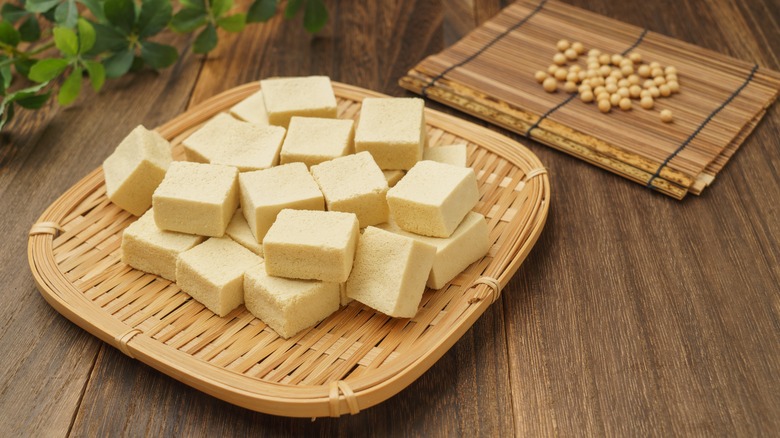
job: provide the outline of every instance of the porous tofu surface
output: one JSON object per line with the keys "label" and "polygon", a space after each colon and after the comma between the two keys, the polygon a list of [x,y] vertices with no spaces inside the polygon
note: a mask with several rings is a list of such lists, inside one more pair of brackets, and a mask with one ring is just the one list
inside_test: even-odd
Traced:
{"label": "porous tofu surface", "polygon": [[393,187],[405,174],[402,170],[382,170],[389,187]]}
{"label": "porous tofu surface", "polygon": [[257,240],[249,227],[240,208],[238,209],[231,220],[225,232],[225,234],[235,241],[248,249],[254,253],[262,257],[262,245]]}
{"label": "porous tofu surface", "polygon": [[242,172],[269,168],[278,164],[280,150],[285,134],[285,129],[277,126],[262,126],[238,120],[225,113],[220,113],[183,141],[185,152],[189,160],[199,162],[226,165],[237,167]]}
{"label": "porous tofu surface", "polygon": [[381,170],[368,152],[362,152],[342,157],[313,166],[310,171],[324,195],[328,210],[335,211],[351,212],[357,215],[361,228],[387,221],[389,211],[386,200],[386,194],[388,190],[387,182]]}
{"label": "porous tofu surface", "polygon": [[267,113],[271,124],[287,127],[292,116],[335,118],[337,113],[337,104],[329,76],[309,76],[303,77],[273,78],[261,80],[261,87]]}
{"label": "porous tofu surface", "polygon": [[472,263],[485,256],[489,249],[489,231],[487,223],[483,215],[475,212],[469,212],[450,237],[446,238],[440,238],[424,236],[404,231],[393,222],[382,224],[378,227],[387,231],[402,235],[436,247],[436,256],[429,276],[426,285],[433,289],[439,289],[454,278]]}
{"label": "porous tofu surface", "polygon": [[423,156],[423,160],[430,160],[462,167],[467,167],[467,147],[465,143],[444,146],[440,146],[424,148]]}
{"label": "porous tofu surface", "polygon": [[409,318],[416,314],[435,256],[436,248],[423,242],[374,227],[367,227],[361,236],[357,248],[353,270],[347,282],[347,296],[390,316],[396,317]]}
{"label": "porous tofu surface", "polygon": [[110,200],[135,216],[141,216],[152,204],[152,194],[163,179],[166,171],[172,161],[170,145],[158,132],[147,130],[144,126],[139,125],[121,141],[115,150],[103,163],[107,194]]}
{"label": "porous tofu surface", "polygon": [[158,227],[169,230],[217,237],[222,236],[238,205],[238,171],[235,167],[177,161],[172,163],[163,181],[153,195],[155,218]]}
{"label": "porous tofu surface", "polygon": [[189,249],[203,241],[205,237],[181,233],[162,230],[157,227],[154,221],[154,212],[150,209],[137,220],[126,228],[123,233],[121,246],[123,262],[142,271],[158,275],[171,281],[175,281],[176,259],[180,253]]}
{"label": "porous tofu surface", "polygon": [[297,280],[271,276],[267,275],[263,266],[258,266],[246,272],[244,281],[245,303],[248,310],[284,338],[289,338],[325,319],[339,308],[340,296],[340,290],[339,283],[332,283],[313,280]]}
{"label": "porous tofu surface", "polygon": [[262,91],[258,91],[235,105],[229,110],[230,114],[240,120],[262,126],[266,126],[269,125],[268,116],[265,108],[265,104],[263,98]]}
{"label": "porous tofu surface", "polygon": [[478,203],[479,197],[476,176],[471,168],[465,168],[432,161],[420,161],[388,192],[387,198],[393,220],[404,230],[419,234],[435,237],[449,237],[464,217]]}
{"label": "porous tofu surface", "polygon": [[177,283],[183,291],[189,294],[199,302],[220,316],[225,315],[243,303],[243,276],[246,271],[262,263],[262,259],[258,256],[228,237],[211,238],[180,255],[177,262]]}
{"label": "porous tofu surface", "polygon": [[284,209],[280,213],[263,240],[263,246],[266,270],[269,275],[302,279],[314,279],[332,282],[344,282],[348,277],[351,269],[359,233],[359,224],[356,216],[351,213]]}
{"label": "porous tofu surface", "polygon": [[262,241],[266,233],[276,219],[279,212],[285,208],[309,210],[325,210],[325,203],[323,194],[304,163],[291,163],[272,168],[253,172],[242,173],[239,177],[241,196],[241,207],[248,224],[258,242]]}
{"label": "porous tofu surface", "polygon": [[307,117],[292,117],[282,148],[280,158],[281,163],[301,162],[310,167],[316,164],[352,153],[353,149],[354,125],[353,120]]}
{"label": "porous tofu surface", "polygon": [[355,152],[366,151],[370,152],[381,169],[386,170],[408,170],[418,161],[422,159],[423,148],[426,142],[426,135],[424,115],[424,100],[417,98],[365,98],[362,103],[360,117],[355,135]]}

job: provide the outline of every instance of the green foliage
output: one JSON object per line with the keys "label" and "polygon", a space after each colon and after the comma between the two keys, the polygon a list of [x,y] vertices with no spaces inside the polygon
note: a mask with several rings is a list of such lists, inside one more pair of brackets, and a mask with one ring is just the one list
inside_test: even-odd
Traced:
{"label": "green foliage", "polygon": [[[155,41],[156,37],[167,30],[192,35],[192,52],[206,54],[218,45],[219,31],[240,32],[249,24],[267,21],[280,11],[286,19],[293,19],[303,10],[303,27],[310,32],[318,32],[328,21],[328,12],[322,0],[288,0],[282,12],[279,0],[254,0],[246,11],[238,11],[233,0],[180,0],[174,3],[170,0],[13,0],[3,3],[0,9],[0,131],[12,117],[16,108],[37,109],[45,105],[58,85],[57,100],[60,105],[67,105],[78,99],[84,79],[88,80],[93,90],[98,92],[106,81],[146,67],[159,70],[175,64],[179,58],[179,52],[175,47]],[[18,76],[37,84],[21,88],[13,83]]]}

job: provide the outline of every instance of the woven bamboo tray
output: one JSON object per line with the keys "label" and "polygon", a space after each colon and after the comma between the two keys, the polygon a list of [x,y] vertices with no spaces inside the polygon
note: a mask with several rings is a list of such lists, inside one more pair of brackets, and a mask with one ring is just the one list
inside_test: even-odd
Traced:
{"label": "woven bamboo tray", "polygon": [[[780,89],[780,73],[745,62],[554,0],[519,0],[450,47],[421,61],[399,81],[401,86],[550,146],[677,199],[681,199],[688,193],[699,194],[709,185],[753,130],[776,98]],[[624,112],[615,108],[608,114],[600,114],[596,104],[585,104],[576,95],[563,92],[548,93],[534,80],[534,71],[547,70],[559,39],[582,42],[587,49],[597,49],[609,54],[639,53],[647,62],[656,61],[665,66],[674,66],[679,70],[680,94],[656,100],[653,111],[641,109],[635,100],[633,110]],[[674,123],[662,123],[659,116],[660,109],[670,109],[675,115]],[[584,68],[587,56],[583,56],[575,63]]]}
{"label": "woven bamboo tray", "polygon": [[[523,146],[489,130],[432,110],[425,111],[431,145],[467,142],[469,164],[476,170],[481,198],[475,210],[487,216],[492,244],[488,255],[471,266],[440,291],[426,290],[415,319],[393,319],[353,301],[313,328],[290,339],[283,340],[242,306],[221,319],[165,279],[130,268],[119,261],[122,230],[136,219],[107,200],[102,168],[93,171],[59,198],[45,211],[30,231],[28,255],[32,273],[44,298],[62,315],[119,350],[195,388],[236,405],[271,414],[298,417],[320,417],[354,413],[384,401],[410,384],[440,358],[499,296],[500,290],[513,276],[541,233],[549,209],[550,183],[540,160]],[[174,158],[184,158],[180,141],[205,121],[259,89],[259,83],[250,83],[220,94],[159,127],[158,131],[174,145]],[[341,118],[356,118],[363,98],[381,94],[334,82]]]}

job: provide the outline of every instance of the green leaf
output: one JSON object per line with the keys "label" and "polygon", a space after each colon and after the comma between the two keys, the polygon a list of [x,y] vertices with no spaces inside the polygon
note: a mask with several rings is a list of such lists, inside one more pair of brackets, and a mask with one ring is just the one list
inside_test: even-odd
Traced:
{"label": "green leaf", "polygon": [[22,107],[28,109],[38,109],[42,107],[50,98],[51,92],[40,94],[32,94],[24,97],[20,97],[14,101]]}
{"label": "green leaf", "polygon": [[27,0],[25,4],[25,9],[30,12],[39,13],[44,13],[49,11],[60,3],[60,0]]}
{"label": "green leaf", "polygon": [[[5,93],[5,90],[9,88],[11,84],[13,77],[11,70],[11,64],[4,64],[0,69],[0,86],[2,86],[2,92]],[[4,56],[1,59],[4,61],[8,58]]]}
{"label": "green leaf", "polygon": [[222,17],[217,20],[217,25],[222,28],[230,32],[239,32],[243,30],[245,26],[246,22],[246,14],[242,13],[238,13],[227,17]]}
{"label": "green leaf", "polygon": [[187,8],[196,9],[204,11],[206,10],[205,0],[180,0],[180,4],[184,7],[182,8]]}
{"label": "green leaf", "polygon": [[4,100],[0,106],[0,131],[2,130],[6,123],[12,120],[14,113],[14,106],[12,101],[7,102]]}
{"label": "green leaf", "polygon": [[58,100],[59,104],[64,106],[72,103],[78,96],[81,90],[82,78],[82,69],[80,66],[76,66],[70,74],[61,85],[58,95]]}
{"label": "green leaf", "polygon": [[103,22],[107,21],[103,10],[103,6],[104,0],[76,0],[77,2],[82,4],[86,6],[93,15],[98,21],[103,21]]}
{"label": "green leaf", "polygon": [[284,16],[286,19],[290,19],[294,17],[300,9],[303,4],[303,0],[288,0],[287,5],[284,12]]}
{"label": "green leaf", "polygon": [[7,44],[14,47],[18,45],[21,39],[20,33],[14,27],[10,22],[4,21],[0,21],[0,42]]}
{"label": "green leaf", "polygon": [[174,47],[148,41],[143,41],[141,44],[141,58],[154,69],[161,69],[166,68],[175,63],[178,58],[178,51]]}
{"label": "green leaf", "polygon": [[103,61],[106,77],[111,78],[116,78],[125,74],[130,68],[133,62],[134,55],[131,49],[126,49],[117,53]]}
{"label": "green leaf", "polygon": [[58,25],[63,26],[70,28],[75,27],[78,17],[78,12],[77,7],[74,0],[67,0],[60,4],[55,10],[55,20]]}
{"label": "green leaf", "polygon": [[78,54],[79,45],[78,38],[74,30],[66,27],[55,27],[53,31],[54,39],[56,47],[65,55],[69,57],[72,57]]}
{"label": "green leaf", "polygon": [[219,18],[231,8],[233,4],[233,0],[210,0],[211,4],[211,8],[212,16],[216,18]]}
{"label": "green leaf", "polygon": [[202,54],[207,53],[215,47],[217,43],[217,35],[216,28],[210,23],[202,30],[196,38],[193,45],[193,51],[196,53],[200,53]]}
{"label": "green leaf", "polygon": [[143,0],[138,21],[138,34],[140,38],[144,38],[155,35],[164,29],[171,20],[172,16],[172,8],[169,0]]}
{"label": "green leaf", "polygon": [[277,0],[255,0],[253,4],[250,7],[247,13],[247,23],[259,22],[263,22],[267,21],[275,15],[277,6]]}
{"label": "green leaf", "polygon": [[174,31],[181,33],[187,33],[192,32],[199,27],[203,26],[207,21],[207,14],[204,10],[185,8],[174,15],[171,21],[171,26]]}
{"label": "green leaf", "polygon": [[137,72],[139,71],[144,67],[145,63],[143,59],[139,56],[134,56],[133,61],[131,65],[130,72]]}
{"label": "green leaf", "polygon": [[106,0],[104,4],[104,11],[107,21],[116,29],[126,35],[130,34],[136,20],[135,5],[133,0]]}
{"label": "green leaf", "polygon": [[53,79],[63,72],[68,65],[68,61],[66,59],[58,58],[51,58],[47,59],[43,59],[37,62],[30,68],[29,77],[32,80],[36,82],[46,82]]}
{"label": "green leaf", "polygon": [[29,77],[29,73],[31,68],[37,61],[36,59],[26,58],[17,58],[14,63],[15,68],[17,73],[25,77]]}
{"label": "green leaf", "polygon": [[77,23],[78,32],[79,36],[79,47],[78,52],[81,54],[87,53],[95,45],[96,39],[96,32],[93,26],[86,19],[80,18]]}
{"label": "green leaf", "polygon": [[128,47],[129,43],[126,36],[119,31],[110,26],[98,23],[91,23],[96,33],[96,42],[88,54],[93,55],[97,55],[108,51],[113,52],[118,52]]}
{"label": "green leaf", "polygon": [[303,21],[304,27],[308,32],[313,33],[317,32],[325,26],[328,20],[328,12],[326,7],[321,0],[307,0]]}
{"label": "green leaf", "polygon": [[95,61],[85,61],[84,65],[86,68],[93,88],[96,92],[101,89],[105,81],[106,74],[104,66],[100,63]]}
{"label": "green leaf", "polygon": [[21,41],[31,42],[36,41],[40,39],[41,33],[39,22],[35,16],[31,16],[22,23],[18,29],[21,37]]}
{"label": "green leaf", "polygon": [[14,23],[30,13],[23,8],[10,3],[5,3],[0,10],[0,14],[4,20]]}

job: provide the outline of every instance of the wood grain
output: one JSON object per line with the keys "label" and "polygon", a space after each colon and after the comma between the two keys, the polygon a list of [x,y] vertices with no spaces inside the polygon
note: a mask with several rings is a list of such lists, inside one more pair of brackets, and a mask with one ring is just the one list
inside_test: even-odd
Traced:
{"label": "wood grain", "polygon": [[[128,435],[340,435],[477,435],[486,436],[539,435],[717,435],[768,436],[780,429],[780,179],[780,112],[776,104],[707,193],[680,203],[651,192],[563,154],[521,139],[550,169],[553,196],[551,214],[542,237],[500,299],[432,369],[396,397],[354,416],[310,421],[267,416],[228,405],[170,379],[90,337],[55,313],[36,292],[24,255],[27,231],[46,205],[103,160],[125,133],[137,123],[159,124],[196,102],[240,83],[270,75],[326,73],[341,81],[395,95],[407,95],[394,82],[422,57],[441,50],[447,41],[468,30],[463,13],[476,25],[498,10],[495,1],[483,0],[407,1],[392,5],[369,2],[330,2],[331,19],[321,37],[312,38],[299,31],[297,23],[280,21],[248,29],[206,59],[188,54],[175,69],[113,83],[98,97],[85,97],[76,107],[20,114],[9,135],[0,139],[3,161],[0,171],[0,249],[0,352],[0,429],[3,435],[63,436]],[[735,0],[632,2],[609,0],[567,0],[571,4],[774,69],[780,68],[777,50],[780,13],[774,0],[740,2]]]}

